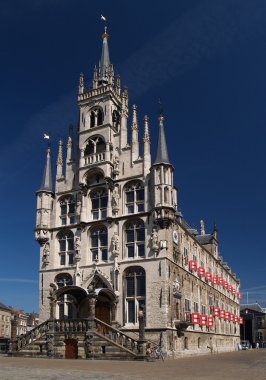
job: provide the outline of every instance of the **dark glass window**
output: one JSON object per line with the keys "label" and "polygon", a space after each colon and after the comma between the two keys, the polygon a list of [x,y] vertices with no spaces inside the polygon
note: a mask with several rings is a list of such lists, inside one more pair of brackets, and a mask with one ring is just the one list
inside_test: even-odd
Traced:
{"label": "dark glass window", "polygon": [[140,222],[135,222],[130,224],[126,229],[126,239],[127,257],[131,258],[136,257],[144,257],[145,255],[145,228],[144,224],[141,220]]}
{"label": "dark glass window", "polygon": [[138,318],[137,318],[139,310],[141,307],[144,311],[145,309],[146,285],[145,272],[142,268],[138,267],[127,268],[125,275],[125,286],[126,318],[126,322],[129,323],[134,323],[134,324],[138,322]]}
{"label": "dark glass window", "polygon": [[106,227],[102,227],[97,229],[96,229],[91,232],[91,247],[92,259],[93,261],[97,260],[106,261],[108,260],[107,250],[107,246],[108,236]]}
{"label": "dark glass window", "polygon": [[142,183],[140,182],[133,182],[127,186],[125,191],[126,199],[126,211],[128,214],[142,212],[144,211],[144,188]]}

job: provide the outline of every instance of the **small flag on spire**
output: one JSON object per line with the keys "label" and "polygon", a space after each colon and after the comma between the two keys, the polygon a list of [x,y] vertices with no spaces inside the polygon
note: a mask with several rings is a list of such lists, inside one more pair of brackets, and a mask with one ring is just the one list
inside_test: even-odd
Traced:
{"label": "small flag on spire", "polygon": [[101,20],[106,21],[106,17],[102,15],[101,16]]}
{"label": "small flag on spire", "polygon": [[50,136],[44,133],[43,138],[49,140],[50,140]]}

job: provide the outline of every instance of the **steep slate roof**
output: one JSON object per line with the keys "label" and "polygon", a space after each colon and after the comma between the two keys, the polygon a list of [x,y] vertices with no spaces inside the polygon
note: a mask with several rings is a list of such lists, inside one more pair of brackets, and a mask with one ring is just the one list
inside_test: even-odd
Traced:
{"label": "steep slate roof", "polygon": [[110,63],[109,53],[108,42],[108,35],[105,28],[105,32],[103,35],[103,39],[102,52],[101,59],[99,67],[99,79],[102,80],[106,80],[107,78],[107,71],[109,67]]}
{"label": "steep slate roof", "polygon": [[41,191],[47,191],[51,192],[53,191],[52,180],[51,159],[50,161],[50,148],[48,145],[47,154],[46,162],[44,172],[40,189],[38,190]]}
{"label": "steep slate roof", "polygon": [[159,127],[158,141],[157,145],[156,158],[154,164],[159,164],[163,163],[170,164],[167,147],[165,134],[163,122],[163,117],[161,117],[159,118],[160,122]]}
{"label": "steep slate roof", "polygon": [[246,309],[247,309],[263,313],[265,314],[264,310],[261,307],[258,303],[255,303],[251,304],[241,304],[240,307],[240,311],[242,311]]}
{"label": "steep slate roof", "polygon": [[12,309],[9,307],[0,302],[0,308],[1,310],[10,311],[10,313]]}
{"label": "steep slate roof", "polygon": [[210,234],[205,234],[207,235],[197,235],[196,238],[201,245],[203,245],[210,244],[213,238],[214,237]]}

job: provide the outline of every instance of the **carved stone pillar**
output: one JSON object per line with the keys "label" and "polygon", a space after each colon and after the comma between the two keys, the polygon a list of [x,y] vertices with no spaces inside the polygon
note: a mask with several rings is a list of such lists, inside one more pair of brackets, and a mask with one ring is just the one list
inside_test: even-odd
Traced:
{"label": "carved stone pillar", "polygon": [[139,357],[142,358],[146,356],[146,348],[145,329],[145,314],[143,309],[141,308],[140,307],[138,315],[139,325],[139,338],[138,342],[139,350]]}
{"label": "carved stone pillar", "polygon": [[95,310],[96,298],[96,294],[94,290],[95,289],[91,289],[90,291],[89,289],[88,300],[88,318],[92,323],[94,328]]}

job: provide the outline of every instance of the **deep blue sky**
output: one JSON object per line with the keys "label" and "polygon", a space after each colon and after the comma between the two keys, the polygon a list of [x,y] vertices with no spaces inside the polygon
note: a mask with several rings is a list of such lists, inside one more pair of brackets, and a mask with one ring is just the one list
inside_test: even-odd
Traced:
{"label": "deep blue sky", "polygon": [[153,150],[157,139],[158,97],[163,99],[166,131],[170,158],[175,168],[175,182],[179,190],[179,206],[188,222],[198,228],[200,218],[205,220],[207,231],[211,230],[215,220],[219,231],[220,253],[240,278],[245,302],[247,290],[249,302],[257,301],[266,307],[266,251],[265,247],[266,179],[265,168],[266,84],[266,0],[224,0],[139,1],[37,0],[0,0],[0,15],[1,56],[0,65],[1,125],[0,153],[1,205],[0,231],[1,235],[0,302],[29,311],[38,309],[38,276],[39,246],[34,240],[35,208],[36,204],[35,191],[39,188],[43,171],[46,145],[42,138],[43,132],[50,132],[54,139],[52,155],[55,163],[56,140],[67,135],[68,124],[77,122],[77,90],[79,74],[82,70],[89,81],[94,67],[100,59],[102,26],[99,14],[104,14],[108,20],[110,57],[116,71],[121,74],[122,84],[128,86],[130,104],[137,103],[140,125],[145,114],[149,115]]}

